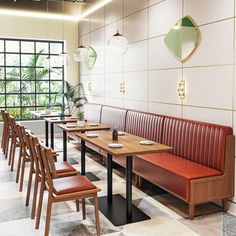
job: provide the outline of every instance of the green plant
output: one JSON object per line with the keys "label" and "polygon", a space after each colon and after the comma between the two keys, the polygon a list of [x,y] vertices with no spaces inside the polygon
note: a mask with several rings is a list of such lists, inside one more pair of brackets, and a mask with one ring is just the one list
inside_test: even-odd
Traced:
{"label": "green plant", "polygon": [[77,117],[78,121],[84,121],[85,120],[85,116],[84,112],[80,111],[77,113]]}

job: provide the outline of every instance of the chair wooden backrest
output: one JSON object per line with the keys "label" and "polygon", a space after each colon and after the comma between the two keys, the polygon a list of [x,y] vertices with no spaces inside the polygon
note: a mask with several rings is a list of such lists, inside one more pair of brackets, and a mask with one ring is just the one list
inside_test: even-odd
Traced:
{"label": "chair wooden backrest", "polygon": [[19,141],[18,138],[18,134],[16,126],[16,122],[15,118],[11,117],[9,117],[9,123],[10,125],[12,138],[14,142],[18,142]]}

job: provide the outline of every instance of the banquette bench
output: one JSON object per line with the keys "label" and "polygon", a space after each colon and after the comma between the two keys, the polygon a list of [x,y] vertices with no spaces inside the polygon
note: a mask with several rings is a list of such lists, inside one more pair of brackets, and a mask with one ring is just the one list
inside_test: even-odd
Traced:
{"label": "banquette bench", "polygon": [[[189,203],[189,218],[194,219],[195,205],[216,200],[222,200],[223,210],[227,212],[228,204],[228,199],[234,195],[234,139],[233,132],[231,127],[196,121],[148,113],[96,104],[89,103],[84,106],[85,115],[89,122],[95,122],[104,124],[122,131],[136,135],[173,147],[173,151],[169,153],[159,153],[137,156],[134,157],[134,161],[133,172],[138,176],[139,184],[141,184],[141,179],[143,178],[162,188],[188,203]],[[113,161],[125,167],[125,158],[113,158]],[[106,157],[107,154],[103,151],[90,145],[88,146]]]}

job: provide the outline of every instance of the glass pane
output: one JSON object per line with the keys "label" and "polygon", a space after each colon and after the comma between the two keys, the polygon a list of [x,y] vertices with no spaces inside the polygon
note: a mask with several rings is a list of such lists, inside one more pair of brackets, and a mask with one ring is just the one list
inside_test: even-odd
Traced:
{"label": "glass pane", "polygon": [[62,53],[62,43],[50,43],[50,53],[53,54],[58,54]]}
{"label": "glass pane", "polygon": [[20,65],[20,61],[19,58],[20,60],[20,55],[18,54],[6,54],[6,65],[9,66],[18,66]]}
{"label": "glass pane", "polygon": [[49,44],[46,42],[37,42],[36,45],[36,51],[37,53],[42,52],[44,54],[48,54],[48,52]]}
{"label": "glass pane", "polygon": [[20,108],[7,108],[7,110],[10,114],[12,116],[15,118],[21,118],[21,115]]}
{"label": "glass pane", "polygon": [[5,107],[5,95],[0,95],[0,107]]}
{"label": "glass pane", "polygon": [[3,66],[4,66],[4,54],[0,53],[0,65]]}
{"label": "glass pane", "polygon": [[51,56],[51,67],[62,67],[62,57],[60,56]]}
{"label": "glass pane", "polygon": [[40,81],[36,82],[36,87],[37,93],[45,93],[49,92],[49,82],[47,81],[43,82],[45,81]]}
{"label": "glass pane", "polygon": [[30,108],[22,108],[22,119],[32,119],[33,117],[33,115],[29,112],[32,110],[34,110],[34,107]]}
{"label": "glass pane", "polygon": [[21,52],[24,53],[34,53],[34,42],[22,41],[21,44]]}
{"label": "glass pane", "polygon": [[4,67],[0,67],[0,80],[3,80],[4,78],[4,70],[5,72]]}
{"label": "glass pane", "polygon": [[10,95],[6,96],[7,107],[8,106],[20,106],[20,96],[16,95]]}
{"label": "glass pane", "polygon": [[54,68],[51,70],[50,79],[53,80],[62,80],[63,76],[62,75],[62,69],[58,69]]}
{"label": "glass pane", "polygon": [[49,70],[48,69],[40,68],[41,69],[36,69],[36,80],[49,80]]}
{"label": "glass pane", "polygon": [[21,99],[22,97],[22,106],[35,106],[35,95],[33,94],[22,94]]}
{"label": "glass pane", "polygon": [[23,55],[25,54],[21,55],[21,65],[24,66],[32,66],[30,67],[35,66],[35,60],[34,55]]}
{"label": "glass pane", "polygon": [[0,52],[4,52],[4,40],[0,40]]}
{"label": "glass pane", "polygon": [[5,41],[6,43],[6,52],[12,52],[19,53],[19,41],[15,41],[7,40]]}
{"label": "glass pane", "polygon": [[37,106],[44,106],[45,107],[48,103],[49,105],[49,94],[37,94]]}
{"label": "glass pane", "polygon": [[62,81],[53,81],[53,83],[52,81],[50,85],[52,86],[50,88],[51,92],[55,92],[60,93],[62,92]]}
{"label": "glass pane", "polygon": [[0,93],[5,93],[5,81],[0,81]]}
{"label": "glass pane", "polygon": [[21,68],[21,76],[22,80],[35,80],[35,70],[37,69],[33,68]]}
{"label": "glass pane", "polygon": [[20,91],[20,82],[18,81],[7,81],[6,84],[6,93],[19,93]]}
{"label": "glass pane", "polygon": [[9,80],[20,80],[20,68],[6,68],[6,79]]}
{"label": "glass pane", "polygon": [[62,96],[58,94],[51,94],[51,103],[54,107],[56,104],[62,104]]}
{"label": "glass pane", "polygon": [[49,56],[45,55],[40,55],[38,58],[36,66],[39,67],[44,67],[48,66],[48,60],[45,59]]}
{"label": "glass pane", "polygon": [[35,82],[33,81],[22,81],[21,84],[21,92],[24,93],[34,93],[35,91]]}

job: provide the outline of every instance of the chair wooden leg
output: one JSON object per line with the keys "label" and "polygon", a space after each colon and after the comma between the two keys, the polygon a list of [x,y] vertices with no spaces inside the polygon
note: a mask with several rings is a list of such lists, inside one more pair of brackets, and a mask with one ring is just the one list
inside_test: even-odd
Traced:
{"label": "chair wooden leg", "polygon": [[52,201],[50,194],[49,193],[48,198],[47,212],[46,217],[45,232],[44,236],[48,236],[49,235],[50,223],[51,217]]}
{"label": "chair wooden leg", "polygon": [[8,163],[9,166],[11,166],[12,160],[12,154],[14,146],[13,140],[11,138],[10,152]]}
{"label": "chair wooden leg", "polygon": [[[39,176],[37,172],[35,175],[34,190],[33,197],[32,206],[31,215],[31,219],[34,219],[35,217],[36,208],[37,200],[38,184],[39,179],[38,181]],[[40,207],[40,202],[41,200],[41,204],[42,206],[42,202],[41,195],[43,198],[44,186],[44,182],[43,178],[41,178],[40,193],[39,201],[38,206],[38,211]],[[41,216],[41,208],[40,210],[40,218]],[[37,213],[38,215],[38,212]]]}
{"label": "chair wooden leg", "polygon": [[[18,162],[16,176],[16,183],[18,183],[19,182],[20,172],[21,167],[22,163],[22,155],[21,148],[19,152]],[[13,158],[12,160],[14,160]],[[14,155],[15,157],[15,154]]]}
{"label": "chair wooden leg", "polygon": [[195,211],[195,205],[193,204],[189,204],[189,219],[193,220],[194,219]]}
{"label": "chair wooden leg", "polygon": [[229,209],[229,204],[228,199],[222,199],[222,204],[223,212],[227,212]]}
{"label": "chair wooden leg", "polygon": [[97,236],[100,236],[100,223],[99,216],[99,212],[98,199],[96,194],[94,197],[94,206],[95,212],[96,226]]}
{"label": "chair wooden leg", "polygon": [[30,195],[32,182],[33,172],[33,163],[31,163],[30,166],[30,170],[29,174],[28,183],[27,190],[26,201],[25,205],[28,206],[29,206]]}
{"label": "chair wooden leg", "polygon": [[87,219],[86,218],[86,210],[85,199],[82,199],[82,208],[83,220]]}
{"label": "chair wooden leg", "polygon": [[[8,154],[9,150],[7,149],[9,149],[9,145],[10,139],[9,134],[6,139],[5,148],[4,155],[5,153],[5,158],[7,159],[8,158]],[[9,166],[9,161],[8,164]]]}
{"label": "chair wooden leg", "polygon": [[79,199],[77,199],[76,202],[76,211],[79,212],[80,210]]}
{"label": "chair wooden leg", "polygon": [[11,155],[11,171],[13,171],[14,165],[15,154],[16,146],[13,142],[13,145]]}
{"label": "chair wooden leg", "polygon": [[21,172],[20,180],[20,184],[19,191],[22,192],[23,188],[24,179],[25,165],[26,161],[25,163],[25,157],[23,156],[22,164],[20,174]]}

